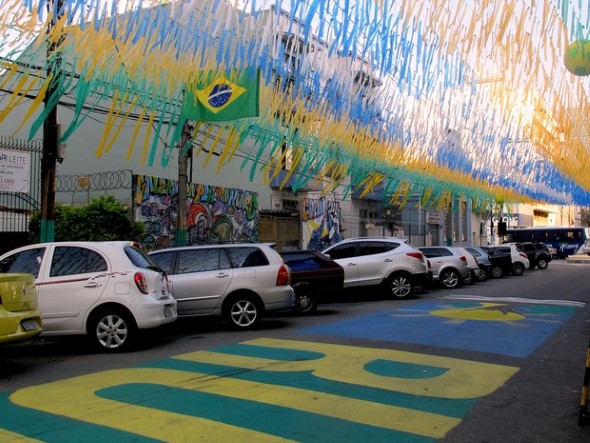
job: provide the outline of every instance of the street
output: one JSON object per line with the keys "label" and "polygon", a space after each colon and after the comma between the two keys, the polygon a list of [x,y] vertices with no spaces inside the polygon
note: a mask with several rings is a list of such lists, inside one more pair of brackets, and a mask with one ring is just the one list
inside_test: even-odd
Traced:
{"label": "street", "polygon": [[590,426],[577,426],[590,329],[588,265],[552,260],[547,270],[527,270],[523,276],[488,280],[452,290],[432,288],[412,299],[398,301],[360,290],[338,301],[320,305],[316,315],[305,317],[285,313],[266,319],[257,331],[233,332],[222,323],[185,318],[156,335],[147,335],[144,344],[135,352],[111,355],[94,353],[86,341],[77,338],[26,343],[3,347],[0,359],[0,441],[104,441],[111,438],[120,441],[306,441],[581,442],[590,440]]}

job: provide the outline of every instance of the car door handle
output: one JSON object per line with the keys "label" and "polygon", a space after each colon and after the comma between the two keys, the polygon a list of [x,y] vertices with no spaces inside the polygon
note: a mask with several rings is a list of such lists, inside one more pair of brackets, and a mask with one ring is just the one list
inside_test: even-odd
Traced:
{"label": "car door handle", "polygon": [[91,281],[85,284],[85,287],[90,288],[97,287],[101,286],[101,282]]}
{"label": "car door handle", "polygon": [[356,266],[356,263],[348,263],[347,266]]}
{"label": "car door handle", "polygon": [[215,276],[218,278],[224,278],[229,276],[229,274],[227,273],[220,273]]}
{"label": "car door handle", "polygon": [[384,263],[388,263],[393,262],[393,259],[389,258],[387,258],[383,260]]}

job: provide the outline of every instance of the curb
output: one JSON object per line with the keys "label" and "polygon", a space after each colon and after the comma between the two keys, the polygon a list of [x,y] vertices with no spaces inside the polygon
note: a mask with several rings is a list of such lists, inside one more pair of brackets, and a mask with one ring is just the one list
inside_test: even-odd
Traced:
{"label": "curb", "polygon": [[567,257],[566,260],[567,263],[581,263],[590,264],[590,256],[582,256],[580,257]]}

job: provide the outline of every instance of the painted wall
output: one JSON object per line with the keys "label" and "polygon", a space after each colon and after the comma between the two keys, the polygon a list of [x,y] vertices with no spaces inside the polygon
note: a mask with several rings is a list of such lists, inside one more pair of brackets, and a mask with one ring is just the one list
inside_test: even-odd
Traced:
{"label": "painted wall", "polygon": [[[187,227],[189,244],[224,241],[258,241],[259,204],[257,193],[246,190],[190,183],[187,190]],[[144,222],[147,234],[143,241],[144,246],[149,249],[156,249],[174,245],[177,214],[178,184],[176,180],[140,175],[133,175],[133,202],[134,220]]]}
{"label": "painted wall", "polygon": [[329,200],[325,197],[315,198],[305,197],[303,200],[303,212],[302,216],[303,222],[303,235],[302,242],[304,249],[323,249],[332,244],[341,240],[341,213],[340,202],[333,200]]}

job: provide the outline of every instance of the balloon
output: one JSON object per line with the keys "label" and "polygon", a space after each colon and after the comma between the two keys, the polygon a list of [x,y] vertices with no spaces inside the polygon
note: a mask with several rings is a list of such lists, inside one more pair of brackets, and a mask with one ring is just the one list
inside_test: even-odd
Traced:
{"label": "balloon", "polygon": [[566,51],[564,62],[568,71],[577,76],[586,76],[590,75],[590,40],[576,40],[569,45]]}

